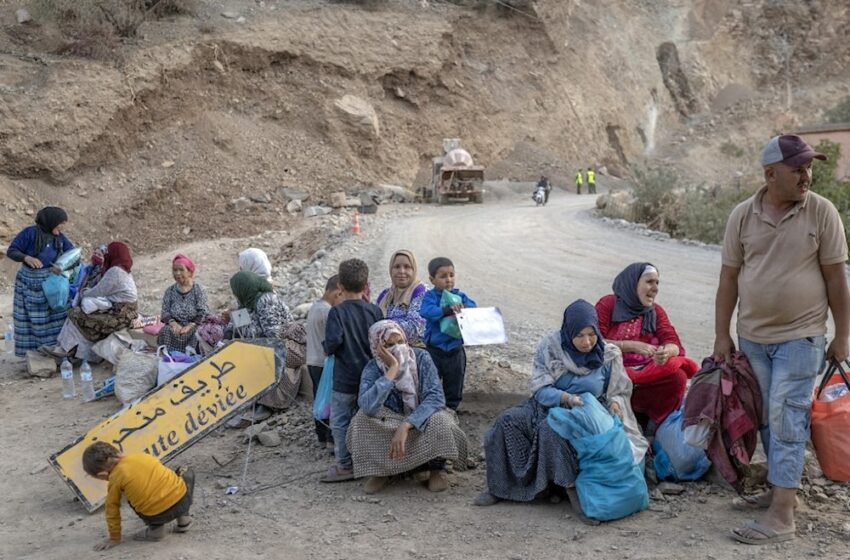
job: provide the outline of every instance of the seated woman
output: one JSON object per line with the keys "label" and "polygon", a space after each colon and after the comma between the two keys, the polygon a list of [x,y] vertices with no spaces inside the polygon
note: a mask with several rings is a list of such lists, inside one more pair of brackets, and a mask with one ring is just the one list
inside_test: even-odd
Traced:
{"label": "seated woman", "polygon": [[169,351],[184,351],[186,347],[196,348],[196,339],[195,335],[197,327],[207,315],[209,311],[206,291],[203,286],[194,281],[195,263],[185,255],[179,254],[172,259],[172,272],[175,282],[164,293],[161,312],[161,320],[164,325],[158,335],[157,342],[159,346],[165,345]]}
{"label": "seated woman", "polygon": [[402,329],[410,346],[424,347],[423,338],[425,327],[425,321],[419,313],[422,301],[427,290],[425,284],[419,281],[417,265],[414,255],[409,250],[399,250],[394,253],[390,261],[390,271],[391,287],[382,290],[376,300],[376,304],[381,308],[386,319],[395,321]]}
{"label": "seated woman", "polygon": [[685,357],[685,351],[676,332],[663,308],[655,302],[659,287],[659,277],[657,269],[649,263],[632,263],[615,278],[613,285],[614,293],[602,297],[596,305],[602,336],[621,349],[626,370],[634,385],[631,401],[634,413],[647,417],[654,425],[647,425],[649,434],[673,411],[682,404],[687,382],[699,369],[695,362]]}
{"label": "seated woman", "polygon": [[347,438],[352,457],[355,478],[368,477],[364,490],[369,494],[376,493],[386,486],[388,477],[412,471],[423,473],[420,481],[427,481],[429,490],[437,492],[448,489],[445,467],[446,460],[452,460],[457,468],[465,469],[468,442],[453,413],[445,408],[445,398],[435,366],[426,351],[408,346],[404,331],[395,321],[383,320],[374,324],[369,330],[369,342],[374,358],[365,367],[362,375],[358,400],[359,410],[349,426]]}
{"label": "seated woman", "polygon": [[138,315],[137,296],[137,289],[131,273],[133,262],[128,245],[121,242],[112,242],[107,247],[107,251],[103,261],[103,275],[97,284],[81,291],[81,306],[70,310],[58,338],[59,347],[52,354],[57,355],[68,354],[82,360],[95,360],[100,359],[90,351],[93,344],[122,329],[129,328]]}
{"label": "seated woman", "polygon": [[578,300],[566,308],[561,329],[545,336],[539,344],[533,358],[531,386],[532,398],[502,413],[485,435],[487,490],[478,496],[474,503],[480,506],[491,505],[500,500],[529,502],[553,485],[565,489],[575,513],[585,522],[574,486],[578,470],[576,454],[569,442],[555,433],[545,420],[550,408],[579,406],[583,403],[577,395],[586,392],[593,394],[614,414],[621,416],[636,462],[641,460],[649,445],[641,434],[629,402],[632,386],[624,370],[621,353],[616,346],[606,343],[600,333],[596,313],[592,305],[583,300]]}
{"label": "seated woman", "polygon": [[272,271],[272,265],[266,253],[260,249],[256,248],[249,248],[239,253],[239,265],[241,271],[251,272],[260,276],[268,281],[271,281]]}
{"label": "seated woman", "polygon": [[240,307],[246,309],[250,316],[250,324],[236,328],[229,313],[225,312],[224,316],[230,321],[225,330],[225,338],[282,338],[285,328],[292,322],[293,318],[288,307],[274,291],[270,283],[264,278],[252,272],[240,271],[230,278],[230,285]]}

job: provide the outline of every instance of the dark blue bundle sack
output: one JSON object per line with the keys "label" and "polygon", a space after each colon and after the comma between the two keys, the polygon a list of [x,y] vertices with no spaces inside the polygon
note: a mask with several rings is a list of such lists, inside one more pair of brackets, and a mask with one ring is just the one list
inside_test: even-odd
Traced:
{"label": "dark blue bundle sack", "polygon": [[683,422],[683,407],[671,413],[657,429],[653,444],[654,462],[657,478],[662,479],[682,481],[698,480],[710,469],[711,463],[703,449],[689,445],[685,440],[682,422]]}
{"label": "dark blue bundle sack", "polygon": [[579,465],[579,472],[576,481],[576,488],[583,512],[587,517],[603,521],[619,519],[648,508],[649,497],[641,463],[635,465],[631,446],[621,421],[618,417],[612,417],[591,393],[580,394],[585,406],[570,408],[551,408],[546,419],[554,431],[569,441],[577,453]]}

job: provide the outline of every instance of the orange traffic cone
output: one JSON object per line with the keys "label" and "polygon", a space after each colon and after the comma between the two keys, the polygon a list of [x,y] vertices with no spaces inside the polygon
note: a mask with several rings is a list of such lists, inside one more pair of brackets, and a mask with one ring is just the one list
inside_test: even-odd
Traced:
{"label": "orange traffic cone", "polygon": [[359,213],[355,210],[354,215],[352,230],[352,234],[355,235],[359,235],[361,232],[360,222],[359,217]]}

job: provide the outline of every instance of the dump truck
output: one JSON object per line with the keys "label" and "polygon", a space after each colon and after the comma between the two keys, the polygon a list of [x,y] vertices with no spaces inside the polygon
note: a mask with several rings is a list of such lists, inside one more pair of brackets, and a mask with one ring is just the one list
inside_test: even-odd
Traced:
{"label": "dump truck", "polygon": [[459,202],[464,201],[479,203],[483,203],[484,166],[475,166],[471,156],[468,152],[461,148],[459,139],[444,139],[443,144],[444,156],[432,159],[432,177],[430,185],[425,188],[425,201],[445,204],[455,201]]}

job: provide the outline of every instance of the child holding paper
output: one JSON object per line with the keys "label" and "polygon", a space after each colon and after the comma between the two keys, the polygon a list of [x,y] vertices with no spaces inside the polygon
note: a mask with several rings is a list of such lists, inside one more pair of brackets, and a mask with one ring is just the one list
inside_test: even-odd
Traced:
{"label": "child holding paper", "polygon": [[465,294],[455,287],[455,270],[451,259],[440,257],[430,260],[428,268],[430,280],[434,287],[426,293],[423,299],[420,314],[427,322],[424,337],[426,348],[436,366],[443,385],[447,407],[456,410],[462,401],[462,397],[466,365],[466,355],[455,315],[466,307],[476,307],[476,303]]}

